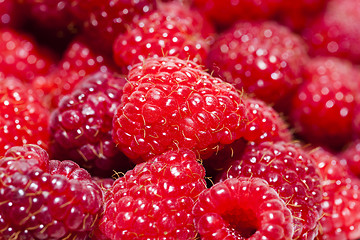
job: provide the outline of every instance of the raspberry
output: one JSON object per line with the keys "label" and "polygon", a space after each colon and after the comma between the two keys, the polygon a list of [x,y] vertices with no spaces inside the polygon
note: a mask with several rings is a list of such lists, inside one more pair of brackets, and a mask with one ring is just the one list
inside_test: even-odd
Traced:
{"label": "raspberry", "polygon": [[358,27],[358,23],[360,20],[360,2],[356,0],[330,0],[323,15],[319,16],[311,25],[307,27],[303,34],[303,36],[307,41],[311,47],[310,53],[313,55],[324,55],[345,58],[357,63],[360,63],[360,47],[357,40],[360,38],[360,31]]}
{"label": "raspberry", "polygon": [[267,181],[270,187],[274,188],[286,205],[291,210],[294,220],[294,234],[293,239],[313,239],[318,235],[319,220],[322,214],[321,203],[322,198],[321,181],[317,168],[310,155],[306,152],[298,145],[292,143],[280,142],[264,142],[258,145],[248,145],[240,159],[234,159],[224,170],[219,176],[218,181],[222,181],[227,178],[246,177],[257,177]]}
{"label": "raspberry", "polygon": [[110,73],[97,72],[84,78],[77,86],[72,93],[63,97],[58,106],[52,113],[50,122],[51,146],[51,152],[52,158],[63,160],[70,159],[76,162],[81,166],[85,168],[92,174],[100,176],[111,176],[114,170],[119,171],[127,171],[131,166],[128,160],[116,147],[112,139],[112,120],[116,109],[120,101],[122,94],[122,89],[126,81],[124,77],[118,77],[114,76]]}
{"label": "raspberry", "polygon": [[199,12],[187,8],[182,4],[178,2],[172,2],[170,3],[163,3],[158,10],[149,15],[146,15],[138,21],[125,33],[119,35],[114,44],[114,56],[116,63],[120,66],[125,66],[128,71],[133,64],[141,62],[148,57],[176,56],[185,60],[191,60],[199,64],[203,64],[209,50],[209,44],[205,39],[209,36],[208,32],[205,36],[200,35],[203,27],[210,26],[200,14]]}
{"label": "raspberry", "polygon": [[[56,160],[49,161],[45,151],[40,149],[26,147],[18,153],[25,156],[13,159],[9,156],[0,160],[0,203],[0,231],[1,239],[87,239],[102,210],[102,193],[98,185],[93,182],[89,173],[82,169],[72,161],[65,161],[61,162]],[[44,169],[32,164],[28,156],[34,156],[36,161],[38,152],[41,156],[39,160],[48,162],[48,168]],[[17,152],[12,149],[8,151]],[[25,152],[35,150],[35,152]]]}
{"label": "raspberry", "polygon": [[147,58],[143,63],[135,65],[128,74],[128,82],[124,87],[124,93],[120,104],[114,117],[113,139],[120,149],[130,158],[136,162],[143,161],[168,150],[184,147],[193,150],[201,156],[208,156],[225,144],[229,144],[242,136],[246,120],[242,98],[231,85],[224,82],[220,79],[212,77],[193,62],[181,60],[175,57]]}
{"label": "raspberry", "polygon": [[360,177],[360,140],[358,139],[349,144],[344,151],[340,153],[338,157],[346,161],[349,168],[353,174],[359,177]]}
{"label": "raspberry", "polygon": [[244,19],[250,20],[251,19],[265,19],[273,15],[279,9],[279,3],[283,0],[245,0],[241,1],[223,0],[194,0],[195,6],[203,11],[205,15],[211,19],[215,24],[222,27],[226,26],[230,26],[234,24],[237,20]]}
{"label": "raspberry", "polygon": [[323,197],[322,206],[324,214],[320,221],[321,227],[319,233],[318,239],[322,240],[339,239],[360,239],[360,201],[359,196],[360,180],[350,173],[349,169],[345,162],[342,161],[331,153],[320,148],[311,153],[320,170],[321,175],[323,179],[322,184],[323,192],[324,190]]}
{"label": "raspberry", "polygon": [[245,239],[292,239],[293,233],[293,219],[290,211],[274,189],[270,187],[266,181],[259,178],[245,178],[241,177],[226,180],[217,184],[199,194],[199,199],[194,206],[193,211],[196,226],[203,240],[210,239],[228,240]]}
{"label": "raspberry", "polygon": [[275,103],[282,100],[285,96],[290,94],[301,82],[301,74],[303,65],[307,58],[306,46],[300,37],[290,31],[289,29],[274,22],[264,21],[266,22],[239,22],[226,32],[222,33],[211,48],[207,61],[207,66],[228,82],[234,85],[237,89],[241,89],[268,103]]}
{"label": "raspberry", "polygon": [[205,172],[202,166],[197,162],[195,153],[186,149],[180,149],[177,151],[169,151],[153,158],[147,162],[139,164],[132,170],[128,171],[123,177],[117,179],[114,183],[110,191],[106,194],[105,212],[100,222],[100,229],[111,239],[194,239],[197,233],[193,221],[193,216],[191,212],[198,195],[206,188],[204,177]]}
{"label": "raspberry", "polygon": [[357,94],[359,91],[360,73],[350,62],[346,62],[335,58],[317,58],[308,62],[304,70],[304,83],[301,85],[293,99],[290,115],[290,120],[295,127],[296,132],[304,139],[314,144],[317,144],[335,149],[340,149],[350,140],[353,133],[352,123],[354,114],[354,108],[358,103]]}
{"label": "raspberry", "polygon": [[43,107],[38,100],[37,100],[33,90],[17,79],[13,78],[0,79],[0,99],[1,99],[0,104],[0,158],[11,147],[26,144],[36,144],[44,148],[47,148],[49,137],[48,129],[49,114],[49,110]]}
{"label": "raspberry", "polygon": [[[84,32],[87,37],[88,43],[92,46],[102,50],[109,54],[111,57],[113,43],[118,35],[125,32],[128,25],[135,21],[143,15],[150,12],[156,8],[156,0],[108,0],[106,1],[98,1],[101,3],[92,3],[88,6],[85,6],[85,12],[89,12],[88,18],[83,22]],[[82,8],[87,4],[78,4],[79,10],[74,10],[84,12]],[[95,5],[96,7],[92,13],[91,7]],[[77,2],[81,0],[70,0],[73,2]],[[88,11],[90,7],[90,12]]]}
{"label": "raspberry", "polygon": [[21,19],[20,15],[17,10],[15,2],[12,0],[0,0],[0,27],[15,27],[19,25],[20,25]]}
{"label": "raspberry", "polygon": [[57,68],[46,76],[36,78],[33,84],[34,88],[38,90],[38,94],[44,98],[44,102],[52,107],[57,107],[58,104],[62,96],[70,93],[76,85],[78,83],[86,76],[92,73],[99,71],[106,72],[111,69],[109,60],[101,55],[97,54],[85,44],[83,38],[77,38],[70,44]]}
{"label": "raspberry", "polygon": [[292,137],[290,131],[289,131],[285,122],[273,108],[269,106],[264,102],[257,99],[248,98],[244,100],[247,117],[249,121],[247,124],[245,133],[244,138],[249,141],[259,142],[268,141],[280,141],[278,140],[286,141],[290,141]]}
{"label": "raspberry", "polygon": [[2,73],[6,76],[13,76],[25,82],[32,82],[36,76],[41,76],[46,75],[50,70],[54,63],[52,57],[44,52],[44,50],[39,48],[36,43],[31,37],[13,30],[9,29],[0,29],[0,68]]}

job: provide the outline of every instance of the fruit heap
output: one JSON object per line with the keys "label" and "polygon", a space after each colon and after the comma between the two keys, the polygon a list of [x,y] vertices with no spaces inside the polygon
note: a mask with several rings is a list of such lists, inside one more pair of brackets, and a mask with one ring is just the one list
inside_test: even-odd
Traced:
{"label": "fruit heap", "polygon": [[360,239],[360,70],[359,66],[360,0],[245,0],[241,1],[223,0],[0,0],[0,240],[34,239],[153,240],[220,240],[267,239],[271,240]]}

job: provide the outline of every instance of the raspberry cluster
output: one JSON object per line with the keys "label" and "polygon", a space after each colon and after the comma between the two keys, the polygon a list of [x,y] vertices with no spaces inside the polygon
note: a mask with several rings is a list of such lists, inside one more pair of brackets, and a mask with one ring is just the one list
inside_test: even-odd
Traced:
{"label": "raspberry cluster", "polygon": [[360,75],[359,61],[360,51],[360,0],[354,0],[101,0],[0,0],[0,240],[67,240],[237,240],[241,239],[308,240],[360,240]]}

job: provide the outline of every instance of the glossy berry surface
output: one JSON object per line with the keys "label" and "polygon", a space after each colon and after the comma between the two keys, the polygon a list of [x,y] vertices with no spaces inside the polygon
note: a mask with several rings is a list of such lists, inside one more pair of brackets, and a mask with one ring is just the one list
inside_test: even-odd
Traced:
{"label": "glossy berry surface", "polygon": [[134,66],[128,76],[128,82],[124,87],[122,102],[118,108],[113,121],[114,126],[113,135],[114,141],[123,152],[136,161],[148,159],[150,156],[160,154],[168,150],[183,147],[191,149],[203,156],[215,152],[218,147],[224,144],[229,144],[242,136],[246,120],[242,98],[235,90],[233,86],[213,77],[207,73],[198,65],[190,61],[181,60],[175,57],[165,57],[163,58],[150,58],[140,64]]}
{"label": "glossy berry surface", "polygon": [[37,100],[33,90],[17,79],[13,78],[0,78],[0,99],[4,99],[0,103],[0,158],[11,147],[26,144],[36,144],[46,149],[48,145],[49,137],[48,127],[49,115],[50,115],[49,110],[42,106],[40,102]]}
{"label": "glossy berry surface", "polygon": [[248,145],[240,159],[233,159],[218,177],[218,181],[223,181],[228,178],[245,177],[257,177],[267,181],[270,187],[274,188],[289,209],[291,210],[294,221],[294,239],[315,239],[318,233],[319,224],[319,220],[322,215],[321,202],[322,198],[321,179],[316,166],[311,156],[298,145],[292,143],[280,142],[264,142],[258,145]]}
{"label": "glossy berry surface", "polygon": [[197,162],[195,154],[191,151],[184,149],[180,149],[175,151],[169,151],[153,158],[147,162],[137,165],[134,169],[129,171],[122,177],[117,179],[106,196],[105,211],[100,223],[100,229],[111,239],[194,239],[197,233],[193,221],[192,208],[198,196],[206,187],[204,178],[205,174],[204,168]]}
{"label": "glossy berry surface", "polygon": [[360,177],[360,140],[358,139],[354,141],[353,141],[340,153],[338,157],[343,160],[345,160],[349,168],[352,173],[353,174],[359,177]]}
{"label": "glossy berry surface", "polygon": [[50,124],[52,158],[61,159],[71,159],[76,162],[81,166],[87,169],[93,174],[103,176],[111,176],[116,171],[127,171],[131,166],[128,160],[117,148],[112,139],[112,120],[116,109],[120,102],[123,87],[126,81],[124,77],[118,76],[114,76],[110,73],[97,72],[88,76],[74,89],[72,93],[63,97],[58,106],[52,113]]}
{"label": "glossy berry surface", "polygon": [[360,234],[359,230],[360,224],[360,199],[359,194],[360,180],[351,173],[346,163],[339,158],[321,148],[311,152],[311,154],[319,168],[322,179],[323,196],[322,207],[325,215],[320,219],[321,228],[318,239],[328,240],[333,239],[360,239]]}
{"label": "glossy berry surface", "polygon": [[241,177],[239,178],[232,178],[216,184],[199,195],[199,199],[193,208],[193,212],[197,229],[202,239],[205,240],[211,239],[215,240],[260,239],[275,239],[279,240],[292,239],[294,229],[292,215],[285,203],[276,192],[265,180],[256,177],[252,178]]}
{"label": "glossy berry surface", "polygon": [[214,73],[233,85],[238,89],[250,94],[269,103],[275,103],[289,94],[301,83],[301,73],[303,65],[307,58],[306,46],[302,39],[287,28],[277,23],[269,21],[259,22],[249,22],[241,21],[219,36],[211,48],[207,61],[207,65]]}
{"label": "glossy berry surface", "polygon": [[349,62],[345,62],[335,58],[317,58],[308,62],[304,71],[304,82],[298,90],[293,99],[290,119],[298,134],[311,143],[338,149],[342,147],[351,139],[353,132],[353,124],[354,110],[359,101],[357,96],[360,80],[360,72]]}
{"label": "glossy berry surface", "polygon": [[176,56],[181,59],[194,61],[199,64],[204,64],[209,50],[209,41],[206,40],[210,33],[202,34],[203,29],[207,27],[210,28],[210,24],[206,20],[198,11],[192,10],[180,3],[176,2],[164,3],[160,5],[158,10],[149,15],[145,15],[133,24],[126,33],[119,35],[114,44],[114,58],[117,64],[129,70],[133,64],[141,62],[148,57]]}
{"label": "glossy berry surface", "polygon": [[98,185],[93,182],[89,173],[82,169],[72,161],[66,161],[48,160],[48,167],[43,169],[31,163],[25,153],[23,158],[19,157],[11,161],[11,155],[0,160],[0,172],[1,186],[0,197],[1,201],[0,212],[1,239],[88,239],[94,225],[102,211],[102,193]]}

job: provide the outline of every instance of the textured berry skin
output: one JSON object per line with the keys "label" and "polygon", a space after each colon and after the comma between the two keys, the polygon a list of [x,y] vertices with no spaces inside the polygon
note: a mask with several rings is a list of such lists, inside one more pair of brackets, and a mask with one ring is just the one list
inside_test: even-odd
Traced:
{"label": "textured berry skin", "polygon": [[49,110],[43,107],[39,101],[37,100],[33,90],[17,79],[13,78],[6,78],[2,79],[0,78],[0,100],[1,98],[0,104],[0,158],[11,147],[26,144],[36,144],[46,149],[48,145],[49,138],[48,127],[49,115]]}
{"label": "textured berry skin", "polygon": [[349,168],[353,174],[359,177],[360,177],[360,140],[358,139],[350,143],[343,152],[340,153],[338,157],[341,159],[346,161]]}
{"label": "textured berry skin", "polygon": [[[82,4],[78,4],[79,10],[74,11],[83,12],[81,8],[85,8],[85,13],[86,11],[90,14],[87,19],[83,24],[84,32],[88,37],[87,39],[90,45],[107,52],[111,57],[112,48],[114,41],[119,34],[126,32],[126,28],[133,22],[140,18],[143,15],[150,12],[154,9],[156,9],[156,0],[110,0],[106,1],[96,1],[99,3],[92,3],[87,6],[86,1]],[[92,13],[91,8],[95,5],[96,7]],[[70,0],[76,2],[83,1],[81,0]],[[90,7],[90,12],[88,11]]]}
{"label": "textured berry skin", "polygon": [[41,76],[46,75],[54,64],[54,61],[50,55],[44,52],[44,50],[39,48],[36,43],[31,37],[13,30],[4,28],[6,29],[0,29],[0,68],[2,73],[6,76],[13,76],[25,82],[32,82],[36,76]]}
{"label": "textured berry skin", "polygon": [[277,141],[281,140],[286,142],[287,141],[291,141],[292,136],[285,122],[281,117],[272,107],[268,105],[264,102],[260,100],[252,98],[246,98],[244,100],[248,121],[245,132],[244,137],[246,140],[251,141],[258,143],[266,141]]}
{"label": "textured berry skin", "polygon": [[292,214],[286,205],[273,188],[269,186],[265,180],[258,178],[251,178],[241,177],[237,178],[228,179],[215,185],[201,193],[193,209],[195,225],[200,235],[202,240],[214,240],[261,239],[273,239],[279,240],[292,239],[294,231]]}
{"label": "textured berry skin", "polygon": [[360,235],[359,226],[360,228],[360,200],[359,196],[360,180],[351,173],[345,161],[328,152],[321,148],[316,149],[311,154],[319,168],[322,178],[323,197],[322,206],[324,214],[320,221],[321,227],[319,233],[318,239],[322,240],[359,239]]}
{"label": "textured berry skin", "polygon": [[128,82],[124,87],[124,91],[122,101],[118,108],[113,121],[114,128],[113,133],[113,138],[118,147],[127,155],[136,162],[145,160],[154,155],[160,154],[168,150],[183,147],[193,150],[202,157],[207,156],[218,150],[222,145],[231,143],[242,136],[246,121],[242,99],[233,86],[209,75],[198,65],[190,61],[181,60],[175,57],[164,57],[162,58],[149,58],[142,63],[135,65],[128,74]]}
{"label": "textured berry skin", "polygon": [[290,31],[289,29],[274,22],[266,21],[264,22],[239,22],[230,29],[220,35],[211,48],[207,61],[207,66],[229,83],[233,84],[238,89],[243,90],[268,103],[275,103],[289,94],[301,83],[301,73],[303,65],[307,58],[306,46],[300,37]]}
{"label": "textured berry skin", "polygon": [[319,175],[317,167],[314,163],[310,155],[298,145],[292,143],[280,142],[264,142],[258,145],[248,145],[241,158],[232,161],[219,176],[218,181],[222,181],[227,178],[246,177],[256,177],[264,179],[268,182],[270,187],[274,188],[279,195],[284,201],[291,211],[294,218],[294,234],[293,239],[313,239],[318,235],[319,220],[322,214],[321,203],[322,198],[321,179]]}
{"label": "textured berry skin", "polygon": [[[62,162],[55,160],[48,161],[48,169],[42,169],[36,165],[32,165],[29,158],[26,158],[26,154],[34,155],[34,153],[25,153],[23,158],[17,156],[17,160],[11,160],[11,157],[6,157],[0,160],[0,189],[1,187],[0,196],[1,201],[0,210],[0,239],[88,239],[91,232],[102,211],[102,193],[98,185],[93,182],[89,173],[82,169],[72,161],[64,161]],[[44,158],[45,153],[41,153]]]}
{"label": "textured berry skin", "polygon": [[63,160],[70,159],[76,162],[93,174],[100,176],[111,176],[116,171],[127,171],[131,166],[128,160],[117,148],[112,139],[112,120],[117,107],[119,105],[122,94],[122,90],[126,80],[120,76],[114,76],[110,73],[97,72],[86,77],[77,86],[72,93],[63,97],[58,106],[52,113],[50,122],[51,148],[52,158]]}
{"label": "textured berry skin", "polygon": [[66,50],[62,59],[55,69],[48,75],[36,78],[33,84],[34,89],[38,89],[37,94],[43,97],[45,103],[51,107],[57,107],[62,96],[69,94],[80,81],[87,75],[100,71],[105,73],[111,69],[110,65],[111,65],[107,58],[94,52],[91,48],[84,43],[85,40],[81,38],[76,38],[69,46],[67,50]]}
{"label": "textured berry skin", "polygon": [[194,239],[197,233],[193,221],[192,208],[198,196],[206,187],[204,178],[205,174],[204,168],[197,162],[195,153],[186,149],[180,149],[176,151],[169,151],[153,158],[147,162],[139,164],[132,170],[128,171],[123,177],[117,179],[106,196],[105,212],[100,222],[100,228],[110,239],[120,239],[124,240],[131,239],[137,240],[148,239],[166,239],[173,240],[178,239],[183,240]]}
{"label": "textured berry skin", "polygon": [[179,2],[173,2],[169,3],[163,3],[158,10],[141,18],[125,33],[119,35],[114,44],[114,59],[119,66],[126,67],[128,71],[133,64],[141,62],[148,57],[176,56],[181,59],[194,61],[199,64],[204,64],[209,48],[209,41],[206,41],[206,37],[209,37],[209,33],[202,35],[203,28],[211,25],[197,12],[199,11],[191,10]]}
{"label": "textured berry skin", "polygon": [[311,47],[309,52],[313,55],[323,55],[339,57],[348,59],[356,63],[360,63],[360,47],[358,43],[358,40],[360,36],[360,31],[357,23],[360,21],[360,2],[356,0],[329,0],[325,13],[320,16],[304,31],[303,35]]}
{"label": "textured berry skin", "polygon": [[222,27],[226,26],[230,26],[236,22],[237,20],[244,19],[248,20],[253,19],[265,19],[269,17],[275,13],[279,8],[279,3],[283,0],[246,0],[242,1],[222,0],[194,0],[194,4],[197,8],[202,9],[205,15],[213,21],[217,25]]}
{"label": "textured berry skin", "polygon": [[352,123],[354,114],[354,109],[358,102],[357,95],[359,91],[360,76],[359,71],[353,67],[351,63],[332,58],[317,58],[308,62],[303,74],[304,78],[304,82],[298,90],[293,99],[290,115],[290,120],[295,128],[296,132],[304,139],[312,143],[336,149],[343,147],[351,138],[353,131]]}

